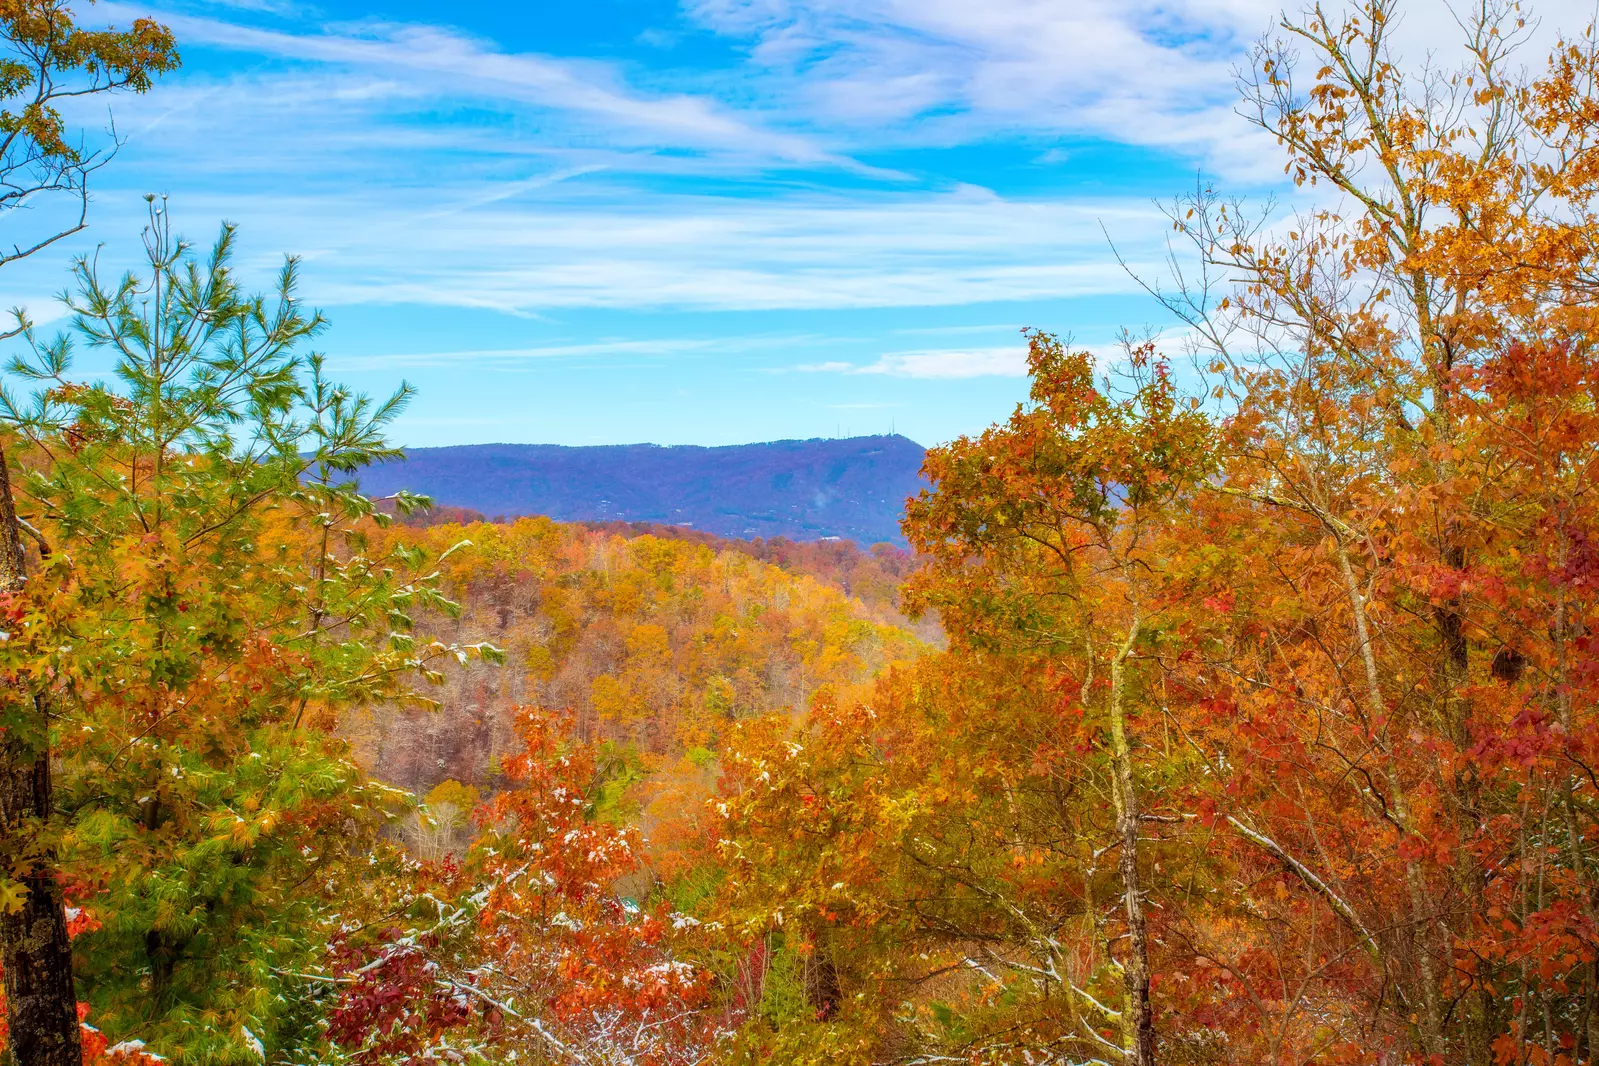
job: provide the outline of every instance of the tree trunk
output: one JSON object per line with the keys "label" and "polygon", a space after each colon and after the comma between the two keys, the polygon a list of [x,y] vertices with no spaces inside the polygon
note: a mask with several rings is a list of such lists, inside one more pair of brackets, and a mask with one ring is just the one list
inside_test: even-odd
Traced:
{"label": "tree trunk", "polygon": [[[54,850],[39,833],[53,815],[48,706],[45,696],[27,691],[23,685],[10,685],[0,696],[12,704],[10,719],[24,727],[8,729],[0,749],[0,870],[23,886],[26,895],[18,911],[0,914],[0,960],[3,964],[7,1022],[12,1061],[19,1066],[81,1066],[82,1058],[69,937]],[[26,559],[4,454],[0,449],[0,593],[16,593],[26,585]]]}
{"label": "tree trunk", "polygon": [[[1417,969],[1421,985],[1423,1012],[1416,1020],[1424,1050],[1431,1056],[1441,1055],[1444,1042],[1442,997],[1430,947],[1433,903],[1420,867],[1414,859],[1404,859],[1405,879],[1410,899]],[[1386,717],[1386,706],[1382,693],[1373,637],[1364,598],[1355,575],[1346,543],[1336,527],[1332,527],[1336,556],[1345,587],[1366,678],[1369,721],[1376,723]],[[1395,819],[1405,832],[1413,831],[1405,785],[1395,773],[1389,772],[1388,783]]]}
{"label": "tree trunk", "polygon": [[1138,865],[1141,814],[1126,727],[1124,702],[1125,664],[1137,639],[1139,627],[1136,615],[1125,642],[1111,663],[1109,708],[1114,765],[1117,827],[1121,840],[1120,868],[1128,924],[1129,946],[1124,966],[1123,1034],[1127,1066],[1155,1066],[1155,1038],[1150,992],[1147,933]]}

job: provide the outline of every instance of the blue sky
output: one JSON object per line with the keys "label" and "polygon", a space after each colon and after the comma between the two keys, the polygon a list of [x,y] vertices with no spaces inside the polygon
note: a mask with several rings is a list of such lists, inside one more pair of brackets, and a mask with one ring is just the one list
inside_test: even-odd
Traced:
{"label": "blue sky", "polygon": [[[132,266],[145,192],[167,194],[179,230],[205,241],[224,217],[242,226],[241,267],[261,284],[285,251],[305,257],[303,294],[333,320],[320,345],[342,379],[376,393],[405,377],[421,392],[395,433],[408,446],[485,442],[720,444],[890,430],[931,445],[1004,417],[1025,392],[1019,329],[1035,325],[1107,348],[1120,327],[1170,327],[1114,261],[1107,234],[1137,270],[1158,275],[1166,230],[1155,205],[1205,176],[1250,196],[1273,192],[1282,173],[1272,146],[1233,114],[1232,72],[1279,5],[1258,0],[556,0],[445,5],[404,0],[237,0],[231,3],[101,1],[89,21],[157,15],[176,31],[185,65],[147,96],[114,101],[115,122],[127,145],[97,184],[89,233],[0,275],[0,298],[46,316],[69,254],[103,244],[102,261]],[[1404,31],[1416,55],[1455,39],[1441,1],[1415,0]],[[1549,24],[1573,27],[1592,5],[1567,0],[1541,6]]]}

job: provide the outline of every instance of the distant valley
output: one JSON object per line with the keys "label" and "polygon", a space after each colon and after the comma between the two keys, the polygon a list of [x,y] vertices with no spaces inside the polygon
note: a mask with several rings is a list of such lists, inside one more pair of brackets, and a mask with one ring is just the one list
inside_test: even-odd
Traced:
{"label": "distant valley", "polygon": [[403,489],[427,495],[442,507],[470,509],[491,518],[535,515],[580,522],[649,522],[685,526],[726,537],[745,538],[782,536],[795,540],[845,539],[864,545],[882,542],[904,544],[898,525],[905,500],[925,486],[919,474],[925,449],[901,435],[776,442],[720,447],[637,445],[581,447],[546,445],[496,444],[410,449],[405,460],[366,468],[359,476],[364,491],[381,496]]}

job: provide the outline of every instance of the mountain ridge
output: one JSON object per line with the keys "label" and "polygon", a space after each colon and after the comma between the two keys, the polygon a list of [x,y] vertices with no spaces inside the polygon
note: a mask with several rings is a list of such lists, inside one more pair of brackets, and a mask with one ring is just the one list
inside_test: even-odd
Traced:
{"label": "mountain ridge", "polygon": [[660,522],[736,538],[784,536],[796,540],[848,539],[861,543],[905,543],[898,527],[905,499],[926,485],[919,473],[926,449],[901,435],[789,440],[722,446],[636,444],[585,446],[499,443],[408,449],[405,460],[371,465],[358,475],[364,491],[383,496],[402,489],[425,494],[441,505],[471,509],[493,516],[545,515],[560,521]]}

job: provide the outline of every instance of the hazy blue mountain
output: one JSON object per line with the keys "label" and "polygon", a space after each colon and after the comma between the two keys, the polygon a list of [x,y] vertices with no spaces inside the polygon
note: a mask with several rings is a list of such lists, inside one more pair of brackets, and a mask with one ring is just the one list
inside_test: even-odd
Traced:
{"label": "hazy blue mountain", "polygon": [[545,515],[561,521],[657,521],[737,538],[784,536],[798,541],[838,537],[864,545],[884,541],[903,544],[898,525],[905,499],[923,487],[919,472],[925,449],[898,435],[777,442],[721,447],[637,445],[584,447],[500,444],[411,449],[405,461],[369,467],[359,475],[364,491],[380,496],[403,488],[430,496],[438,504],[473,509],[489,516]]}

